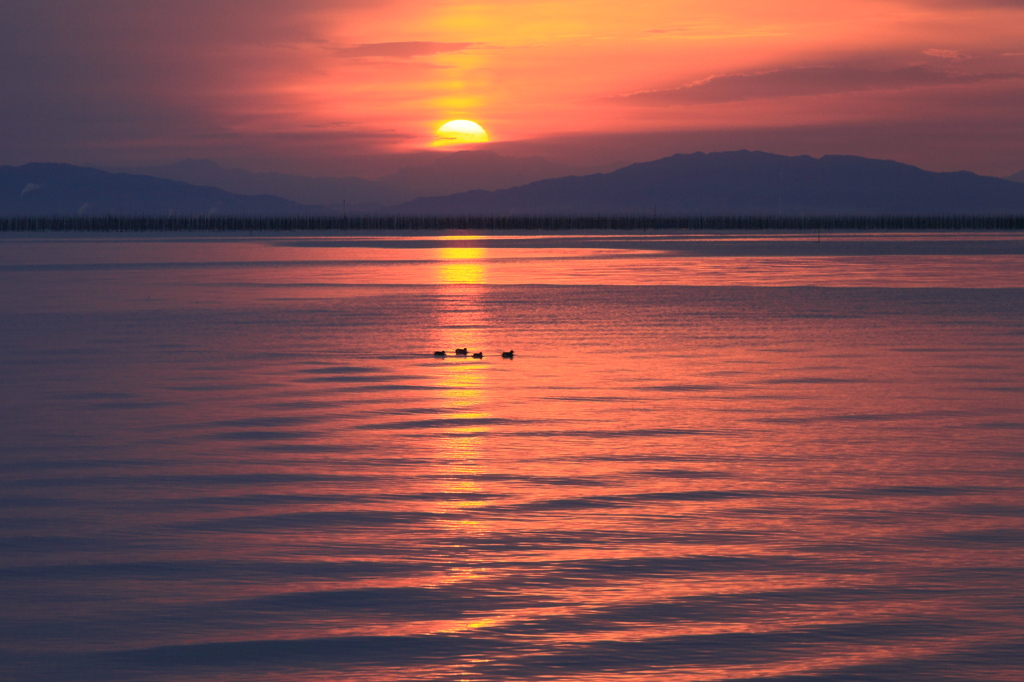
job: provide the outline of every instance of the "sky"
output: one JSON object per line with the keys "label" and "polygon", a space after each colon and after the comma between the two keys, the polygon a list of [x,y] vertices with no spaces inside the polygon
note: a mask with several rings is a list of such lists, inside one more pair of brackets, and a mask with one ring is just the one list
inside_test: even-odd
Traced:
{"label": "sky", "polygon": [[229,166],[320,175],[380,176],[413,159],[444,152],[434,145],[436,128],[450,119],[471,119],[488,130],[488,149],[504,155],[540,155],[583,169],[654,159],[678,152],[752,149],[789,154],[853,154],[908,162],[932,170],[966,170],[1002,176],[1024,169],[1024,0],[472,0],[0,0],[0,165],[45,161],[114,166],[162,164],[186,158],[211,158]]}

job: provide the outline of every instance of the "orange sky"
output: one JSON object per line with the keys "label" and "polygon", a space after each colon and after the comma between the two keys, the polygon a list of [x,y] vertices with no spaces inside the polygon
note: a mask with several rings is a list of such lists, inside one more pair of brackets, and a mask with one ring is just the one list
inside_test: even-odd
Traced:
{"label": "orange sky", "polygon": [[[630,153],[621,140],[635,134],[663,136],[636,154],[647,158],[700,148],[698,133],[722,147],[742,138],[745,146],[786,153],[854,153],[885,157],[884,139],[910,135],[888,156],[939,170],[962,168],[1006,175],[1024,167],[1024,2],[1020,0],[835,0],[831,2],[727,0],[561,0],[537,1],[393,0],[154,0],[144,3],[121,0],[0,0],[11,20],[0,31],[7,55],[0,85],[13,97],[0,113],[13,141],[0,154],[0,163],[52,160],[105,163],[170,161],[187,156],[211,157],[269,169],[323,171],[339,159],[429,150],[435,128],[448,119],[465,118],[481,123],[501,153],[538,153],[546,140],[570,162],[573,152],[559,141],[586,139],[575,148],[600,150],[606,138],[619,138],[614,158]],[[788,131],[783,150],[774,131]]]}

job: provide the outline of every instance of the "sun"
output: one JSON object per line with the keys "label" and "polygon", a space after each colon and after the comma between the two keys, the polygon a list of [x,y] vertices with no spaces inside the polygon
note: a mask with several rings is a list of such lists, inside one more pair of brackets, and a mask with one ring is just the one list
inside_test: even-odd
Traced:
{"label": "sun", "polygon": [[462,119],[447,121],[438,128],[435,134],[434,146],[462,145],[469,144],[485,143],[489,141],[489,136],[483,127],[473,121]]}

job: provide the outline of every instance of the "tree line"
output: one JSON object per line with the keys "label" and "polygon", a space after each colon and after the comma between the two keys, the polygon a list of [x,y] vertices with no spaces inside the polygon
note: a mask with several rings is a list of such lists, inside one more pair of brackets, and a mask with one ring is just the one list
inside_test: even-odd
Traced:
{"label": "tree line", "polygon": [[64,231],[77,232],[166,232],[187,231],[240,232],[340,231],[455,231],[568,233],[581,232],[746,231],[774,230],[791,231],[896,231],[971,230],[1004,231],[1024,230],[1024,215],[991,216],[963,215],[922,216],[912,215],[874,216],[589,216],[424,216],[355,215],[347,216],[271,217],[194,216],[168,217],[126,216],[91,217],[0,217],[0,232]]}

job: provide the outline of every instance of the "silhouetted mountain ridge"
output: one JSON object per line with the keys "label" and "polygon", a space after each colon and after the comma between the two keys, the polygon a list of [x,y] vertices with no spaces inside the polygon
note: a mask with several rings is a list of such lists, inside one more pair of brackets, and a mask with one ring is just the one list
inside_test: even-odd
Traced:
{"label": "silhouetted mountain ridge", "polygon": [[444,197],[420,198],[398,206],[396,212],[408,214],[469,215],[545,214],[612,215],[635,214],[705,215],[865,215],[1024,214],[1024,186],[1008,180],[977,175],[969,172],[937,173],[896,162],[852,156],[792,157],[743,150],[734,152],[680,154],[649,162],[633,164],[612,172],[544,180],[511,189],[467,192]]}
{"label": "silhouetted mountain ridge", "polygon": [[344,204],[351,209],[372,208],[408,200],[421,195],[408,192],[387,184],[356,177],[318,177],[269,172],[253,172],[242,169],[228,169],[209,159],[189,159],[166,165],[104,169],[109,171],[152,176],[202,186],[216,187],[234,193],[246,195],[274,195],[302,204],[340,207]]}
{"label": "silhouetted mountain ridge", "polygon": [[[433,215],[833,215],[1024,215],[1024,184],[967,172],[934,173],[901,163],[851,156],[789,157],[759,152],[736,152],[683,154],[631,165],[612,172],[541,180],[509,189],[469,191],[448,196],[420,198],[389,209],[364,205],[363,212]],[[0,216],[127,215],[222,215],[287,216],[341,214],[341,206],[305,205],[276,196],[233,193],[223,189],[137,174],[115,173],[63,164],[29,164],[18,167],[0,167]],[[464,169],[506,163],[507,157],[473,151],[471,156],[448,155],[434,162]],[[232,174],[211,161],[191,160],[178,165],[181,172]],[[532,172],[540,167],[529,160],[515,172]],[[357,194],[347,208],[359,212]],[[246,177],[259,175],[289,177],[236,171]],[[462,181],[472,181],[471,171]],[[423,167],[429,174],[432,163]]]}
{"label": "silhouetted mountain ridge", "polygon": [[462,150],[453,152],[428,152],[410,157],[408,166],[377,180],[354,177],[317,177],[268,172],[253,172],[242,169],[228,169],[209,159],[189,159],[166,165],[104,169],[108,171],[146,175],[189,183],[195,185],[216,187],[234,193],[250,195],[270,194],[303,204],[328,206],[340,210],[344,206],[351,211],[372,211],[419,197],[445,195],[475,189],[489,190],[513,187],[542,179],[567,175],[578,169],[540,157],[506,157],[487,150]]}
{"label": "silhouetted mountain ridge", "polygon": [[294,216],[326,213],[322,207],[305,206],[279,197],[266,195],[248,196],[231,193],[217,188],[201,186],[143,175],[116,173],[65,164],[34,163],[16,167],[0,165],[0,216],[135,215],[159,216],[176,215],[210,215]]}

